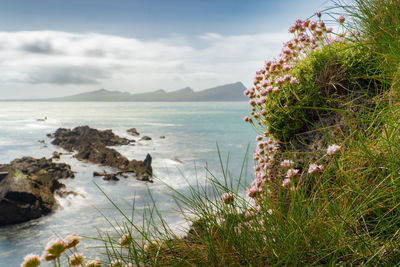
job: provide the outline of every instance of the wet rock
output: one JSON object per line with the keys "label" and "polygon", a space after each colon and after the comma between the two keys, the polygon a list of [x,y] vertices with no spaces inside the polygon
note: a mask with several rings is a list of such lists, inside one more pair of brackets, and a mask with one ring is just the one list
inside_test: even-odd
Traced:
{"label": "wet rock", "polygon": [[77,196],[81,194],[78,194],[78,193],[74,191],[62,190],[58,190],[57,189],[56,194],[59,196],[63,198],[66,198],[71,195],[73,196]]}
{"label": "wet rock", "polygon": [[163,136],[160,136],[160,139],[165,139],[167,137]]}
{"label": "wet rock", "polygon": [[143,162],[137,161],[135,163],[131,162],[131,164],[135,164],[135,168],[139,170],[141,171],[136,173],[136,178],[141,181],[153,182],[153,180],[151,178],[153,173],[151,164],[152,160],[152,159],[149,153],[147,155],[144,161]]}
{"label": "wet rock", "polygon": [[[111,167],[119,170],[124,173],[129,172],[135,173],[137,177],[148,177],[138,180],[150,181],[152,172],[151,165],[151,158],[149,154],[145,161],[129,160],[114,149],[106,146],[128,145],[132,141],[113,134],[111,130],[100,131],[86,126],[81,126],[73,129],[74,130],[59,128],[54,134],[54,139],[51,144],[59,146],[70,151],[74,151],[78,152],[73,156],[80,160]],[[103,175],[108,177],[112,180],[116,180],[116,176],[114,177]]]}
{"label": "wet rock", "polygon": [[141,133],[137,132],[136,128],[130,128],[132,129],[128,129],[127,132],[133,136],[139,136],[140,134]]}
{"label": "wet rock", "polygon": [[62,147],[67,150],[71,151],[75,150],[80,151],[82,147],[89,146],[96,144],[106,146],[110,146],[127,145],[131,143],[130,139],[122,138],[116,135],[110,130],[104,130],[102,131],[85,126],[79,126],[72,130],[63,128],[59,128],[54,134],[54,139],[51,144]]}
{"label": "wet rock", "polygon": [[121,180],[116,176],[121,176],[125,178],[127,178],[128,177],[124,175],[123,172],[111,173],[109,173],[105,171],[101,172],[103,173],[98,172],[94,172],[93,175],[95,177],[103,177],[103,180],[110,181],[117,181]]}
{"label": "wet rock", "polygon": [[143,136],[140,140],[141,141],[147,141],[152,140],[152,138],[147,136]]}
{"label": "wet rock", "polygon": [[54,195],[56,191],[66,186],[58,180],[64,178],[73,178],[74,174],[69,165],[62,163],[54,163],[49,159],[44,158],[38,159],[27,157],[13,160],[10,164],[0,164],[0,225],[4,225],[24,222],[29,220],[38,218],[49,213],[58,205]]}
{"label": "wet rock", "polygon": [[61,155],[62,155],[64,154],[56,151],[55,151],[54,150],[52,159],[59,160]]}

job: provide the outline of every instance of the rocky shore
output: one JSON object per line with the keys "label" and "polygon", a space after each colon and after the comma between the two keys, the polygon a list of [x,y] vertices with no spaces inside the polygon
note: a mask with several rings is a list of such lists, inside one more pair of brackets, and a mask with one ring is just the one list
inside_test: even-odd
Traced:
{"label": "rocky shore", "polygon": [[[73,129],[60,128],[53,134],[49,134],[48,137],[53,138],[52,144],[63,148],[71,152],[76,152],[74,157],[80,160],[114,168],[118,170],[118,174],[129,173],[134,173],[137,180],[152,182],[151,178],[152,176],[151,157],[148,153],[144,161],[136,160],[129,160],[114,149],[106,146],[113,146],[128,145],[134,143],[135,141],[120,137],[116,135],[110,130],[103,130],[103,131],[91,128],[87,126],[80,126]],[[105,175],[103,176],[106,178],[109,176]],[[117,179],[108,179],[112,181]]]}
{"label": "rocky shore", "polygon": [[49,213],[57,206],[57,202],[54,196],[54,192],[61,192],[65,185],[59,181],[60,179],[73,178],[74,174],[69,165],[62,163],[53,163],[51,159],[42,158],[38,159],[30,157],[25,157],[13,160],[10,164],[0,164],[0,225],[19,223],[38,218]]}
{"label": "rocky shore", "polygon": [[[51,159],[42,158],[38,159],[30,157],[17,158],[8,164],[0,164],[0,226],[24,222],[38,218],[51,212],[58,206],[55,194],[65,197],[76,192],[66,190],[64,185],[59,179],[75,178],[70,166],[64,163],[55,163],[51,160],[60,160],[62,152],[55,151]],[[144,160],[129,160],[114,149],[107,146],[132,145],[135,141],[117,136],[110,130],[99,130],[84,126],[80,126],[73,129],[58,128],[54,134],[48,134],[48,137],[53,138],[52,144],[61,147],[70,152],[75,152],[74,157],[80,160],[113,168],[116,172],[110,173],[106,172],[94,173],[94,176],[103,176],[103,180],[117,180],[121,177],[128,178],[128,173],[133,173],[137,180],[152,182],[152,158],[148,153]]]}

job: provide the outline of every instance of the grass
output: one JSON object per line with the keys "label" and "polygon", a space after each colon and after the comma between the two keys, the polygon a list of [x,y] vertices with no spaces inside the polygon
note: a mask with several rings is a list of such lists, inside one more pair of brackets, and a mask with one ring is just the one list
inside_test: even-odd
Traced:
{"label": "grass", "polygon": [[[125,221],[115,225],[115,234],[106,234],[99,237],[106,250],[106,265],[115,266],[181,266],[344,266],[362,265],[373,266],[399,266],[400,258],[400,135],[399,69],[400,59],[400,2],[393,0],[355,0],[347,4],[336,2],[336,8],[346,16],[346,23],[342,26],[349,32],[360,32],[315,50],[304,52],[291,70],[277,73],[277,77],[287,73],[298,78],[298,83],[285,83],[280,92],[267,98],[265,103],[255,101],[252,106],[253,125],[261,134],[255,157],[257,179],[252,186],[260,191],[244,195],[244,171],[234,177],[225,167],[221,158],[222,177],[218,179],[209,172],[207,185],[189,185],[189,195],[170,187],[171,193],[184,216],[191,226],[184,237],[178,237],[165,221],[155,202],[146,212],[141,225],[136,224],[110,199],[111,203],[124,215]],[[291,177],[287,188],[281,185],[290,167],[299,173]],[[327,145],[340,144],[340,150],[333,154],[327,154]],[[313,162],[324,167],[312,174],[308,171]],[[221,196],[228,193],[233,195],[233,202],[222,202]],[[293,166],[286,168],[280,165],[284,159],[293,160]],[[263,96],[256,91],[247,93],[256,101]],[[120,238],[126,235],[132,238],[125,244],[121,244]],[[268,109],[267,113],[260,116],[262,109]]]}

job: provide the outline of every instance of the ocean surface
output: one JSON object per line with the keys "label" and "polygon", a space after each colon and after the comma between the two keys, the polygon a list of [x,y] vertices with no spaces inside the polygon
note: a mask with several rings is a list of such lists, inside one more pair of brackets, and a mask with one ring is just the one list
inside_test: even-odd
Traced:
{"label": "ocean surface", "polygon": [[[84,125],[99,129],[111,129],[118,135],[136,140],[140,138],[130,136],[125,130],[134,127],[142,135],[151,136],[152,141],[137,141],[134,146],[114,147],[129,159],[143,160],[148,152],[152,155],[155,180],[153,184],[138,181],[133,178],[123,179],[113,182],[92,177],[93,171],[107,170],[108,168],[78,161],[70,155],[63,155],[60,162],[68,163],[76,173],[75,179],[63,180],[69,190],[77,191],[80,195],[58,198],[61,207],[54,213],[29,222],[16,225],[0,227],[0,266],[19,266],[26,254],[33,253],[41,255],[44,247],[50,239],[72,233],[85,236],[95,237],[113,229],[106,217],[114,224],[123,223],[123,218],[98,188],[95,183],[125,212],[130,215],[135,201],[135,214],[134,221],[140,223],[143,209],[153,205],[152,199],[168,223],[178,232],[183,230],[187,225],[180,214],[166,184],[184,193],[188,191],[189,186],[204,182],[205,178],[212,173],[218,180],[223,178],[217,150],[217,143],[225,165],[229,156],[229,168],[234,177],[238,176],[249,145],[249,157],[254,149],[255,131],[241,119],[249,113],[249,105],[245,102],[170,103],[166,103],[54,102],[0,102],[0,163],[8,163],[14,159],[25,156],[42,157],[51,157],[53,151],[64,151],[50,144],[51,140],[45,136],[60,127],[71,128]],[[90,257],[98,255],[101,250],[92,248],[102,244],[91,240],[83,240],[78,247],[81,252]],[[244,164],[249,174],[245,176],[245,182],[250,183],[252,179],[252,164],[250,160]],[[36,119],[48,117],[44,122]],[[45,139],[45,145],[38,142]]]}

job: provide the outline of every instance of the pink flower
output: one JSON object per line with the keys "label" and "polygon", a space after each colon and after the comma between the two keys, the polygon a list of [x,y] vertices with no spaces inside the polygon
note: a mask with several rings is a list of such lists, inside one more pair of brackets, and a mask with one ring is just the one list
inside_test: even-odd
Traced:
{"label": "pink flower", "polygon": [[283,160],[280,165],[281,167],[285,168],[289,168],[293,166],[294,164],[295,163],[291,160],[286,160],[288,159],[284,160]]}
{"label": "pink flower", "polygon": [[85,266],[88,267],[101,267],[101,263],[100,259],[97,259],[93,260],[89,260],[86,264]]}
{"label": "pink flower", "polygon": [[110,263],[110,267],[122,267],[123,265],[123,264],[122,260],[115,260]]}
{"label": "pink flower", "polygon": [[318,165],[313,163],[314,164],[310,164],[308,171],[308,174],[312,175],[312,174],[316,173],[319,169],[318,170]]}
{"label": "pink flower", "polygon": [[318,165],[313,163],[311,164],[310,165],[308,171],[309,174],[311,175],[315,173],[320,170],[322,171],[324,168],[324,166],[322,165]]}
{"label": "pink flower", "polygon": [[345,17],[344,16],[340,16],[338,19],[339,23],[342,23],[340,24],[344,23],[345,19]]}
{"label": "pink flower", "polygon": [[40,265],[41,261],[40,262],[40,258],[38,255],[30,254],[29,254],[24,257],[24,261],[21,265],[21,267],[36,267]]}
{"label": "pink flower", "polygon": [[287,187],[290,186],[291,182],[292,181],[288,178],[286,178],[285,180],[284,178],[282,185],[283,187]]}
{"label": "pink flower", "polygon": [[341,148],[341,146],[335,144],[328,146],[327,151],[327,153],[328,155],[332,155],[338,152]]}
{"label": "pink flower", "polygon": [[317,11],[319,12],[316,12],[317,17],[320,18],[322,14],[320,13],[322,12]]}
{"label": "pink flower", "polygon": [[286,177],[289,178],[297,176],[299,171],[298,169],[289,169],[287,172]]}
{"label": "pink flower", "polygon": [[270,210],[267,210],[267,213],[270,215],[274,214],[273,213],[272,209],[268,209]]}
{"label": "pink flower", "polygon": [[252,198],[254,198],[256,196],[258,192],[257,188],[253,187],[249,188],[247,190],[247,195]]}
{"label": "pink flower", "polygon": [[233,202],[234,198],[233,194],[231,193],[224,193],[223,195],[222,193],[221,199],[223,203],[227,204],[231,204]]}
{"label": "pink flower", "polygon": [[280,89],[279,87],[275,87],[271,90],[275,93],[277,93],[281,90]]}
{"label": "pink flower", "polygon": [[72,266],[81,266],[81,265],[84,261],[84,257],[82,253],[75,253],[71,255],[69,259],[69,264]]}
{"label": "pink flower", "polygon": [[72,234],[73,235],[69,235],[64,238],[64,242],[66,245],[66,249],[68,249],[76,247],[79,243],[81,238],[79,236]]}
{"label": "pink flower", "polygon": [[290,81],[291,84],[297,84],[298,82],[297,78],[296,77],[292,77]]}
{"label": "pink flower", "polygon": [[245,116],[243,120],[247,122],[252,122],[252,119],[250,117],[246,116]]}
{"label": "pink flower", "polygon": [[45,251],[43,255],[43,257],[46,261],[50,261],[55,259],[61,256],[61,255],[66,249],[66,245],[64,241],[59,238],[49,242],[46,246]]}

